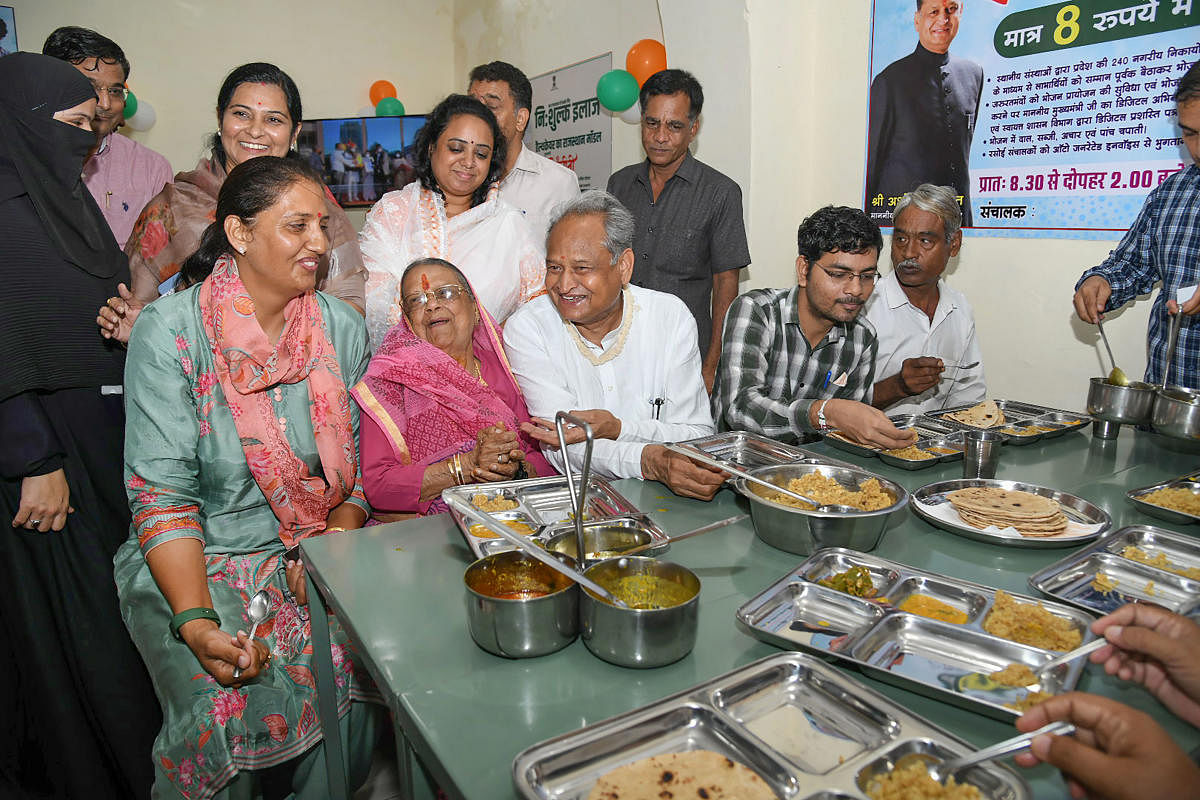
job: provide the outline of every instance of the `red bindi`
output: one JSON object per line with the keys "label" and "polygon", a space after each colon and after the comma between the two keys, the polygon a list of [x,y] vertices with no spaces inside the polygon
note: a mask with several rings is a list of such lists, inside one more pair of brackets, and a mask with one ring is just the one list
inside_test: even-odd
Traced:
{"label": "red bindi", "polygon": [[421,286],[423,291],[429,291],[430,287],[430,283],[425,273],[421,273]]}

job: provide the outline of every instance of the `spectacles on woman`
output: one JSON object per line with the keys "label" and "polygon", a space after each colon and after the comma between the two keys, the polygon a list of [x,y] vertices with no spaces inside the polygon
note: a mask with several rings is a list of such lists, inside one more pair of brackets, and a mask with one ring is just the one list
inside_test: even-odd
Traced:
{"label": "spectacles on woman", "polygon": [[442,303],[447,303],[455,301],[466,291],[461,284],[448,284],[433,289],[412,293],[403,299],[403,307],[406,312],[411,313],[422,309],[435,298]]}

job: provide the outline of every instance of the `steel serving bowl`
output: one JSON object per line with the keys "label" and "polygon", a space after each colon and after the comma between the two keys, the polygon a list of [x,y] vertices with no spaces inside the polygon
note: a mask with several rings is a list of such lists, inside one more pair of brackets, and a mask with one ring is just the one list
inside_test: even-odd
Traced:
{"label": "steel serving bowl", "polygon": [[1105,377],[1092,377],[1087,397],[1087,409],[1088,413],[1103,420],[1125,424],[1143,424],[1150,421],[1155,402],[1156,386],[1141,382],[1134,382],[1125,387],[1108,383]]}
{"label": "steel serving bowl", "polygon": [[[610,558],[618,557],[622,551],[629,550],[650,543],[653,539],[645,524],[635,518],[627,517],[613,520],[587,521],[583,526],[585,561],[589,564]],[[577,559],[578,544],[574,525],[565,525],[546,538],[545,546],[547,550],[565,555],[573,559]]]}
{"label": "steel serving bowl", "polygon": [[580,633],[586,647],[599,658],[620,666],[639,668],[652,668],[672,663],[686,656],[693,648],[697,637],[700,581],[692,571],[680,565],[643,557],[631,556],[604,561],[588,569],[584,574],[605,588],[620,594],[621,580],[628,579],[669,582],[675,604],[658,608],[620,608],[584,590],[580,594]]}
{"label": "steel serving bowl", "polygon": [[769,490],[740,478],[734,482],[734,488],[748,499],[755,533],[765,543],[791,553],[806,555],[824,547],[841,547],[867,552],[876,547],[889,523],[906,508],[909,498],[908,492],[899,484],[864,470],[826,465],[792,464],[766,467],[748,471],[754,476],[782,486],[809,473],[818,472],[851,490],[856,490],[868,478],[876,478],[884,490],[896,499],[890,507],[874,511],[836,512],[810,511],[774,502],[764,496]]}
{"label": "steel serving bowl", "polygon": [[1200,438],[1200,393],[1183,387],[1175,386],[1156,390],[1151,422],[1155,430],[1164,435],[1176,438],[1192,440]]}
{"label": "steel serving bowl", "polygon": [[[573,642],[578,633],[579,591],[574,581],[518,550],[494,553],[473,563],[464,574],[469,628],[472,639],[483,649],[494,654],[511,658],[537,657],[560,650]],[[571,559],[563,557],[563,561],[574,567]]]}

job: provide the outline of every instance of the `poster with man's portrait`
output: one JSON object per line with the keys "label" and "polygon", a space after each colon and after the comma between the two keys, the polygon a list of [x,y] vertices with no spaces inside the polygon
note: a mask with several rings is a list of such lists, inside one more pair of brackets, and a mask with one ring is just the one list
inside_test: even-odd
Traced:
{"label": "poster with man's portrait", "polygon": [[964,225],[986,235],[1111,239],[1135,217],[1148,192],[1189,161],[1175,116],[1174,91],[1179,78],[1200,56],[1200,0],[873,0],[867,162],[863,207],[880,225],[888,225],[899,197],[923,182],[951,186],[961,201]]}
{"label": "poster with man's portrait", "polygon": [[14,9],[8,6],[0,6],[0,57],[5,56],[17,51],[17,36]]}

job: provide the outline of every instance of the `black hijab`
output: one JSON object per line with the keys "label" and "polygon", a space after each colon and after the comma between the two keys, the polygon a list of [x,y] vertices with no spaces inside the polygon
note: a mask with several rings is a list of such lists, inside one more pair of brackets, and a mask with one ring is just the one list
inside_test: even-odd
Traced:
{"label": "black hijab", "polygon": [[99,307],[116,292],[116,283],[129,280],[128,264],[92,196],[81,180],[81,167],[96,139],[93,133],[53,119],[53,113],[71,108],[96,95],[89,81],[70,63],[37,54],[19,53],[0,58],[0,282],[6,297],[0,305],[0,400],[27,391],[121,383],[123,352],[100,336],[95,320]]}
{"label": "black hijab", "polygon": [[49,237],[65,260],[98,277],[113,277],[122,267],[122,255],[103,216],[81,178],[82,165],[96,142],[96,134],[52,119],[55,112],[68,109],[96,96],[92,85],[72,64],[34,53],[15,53],[0,61],[0,155],[7,156],[15,166],[20,187],[0,185],[0,196],[6,198],[27,192]]}

